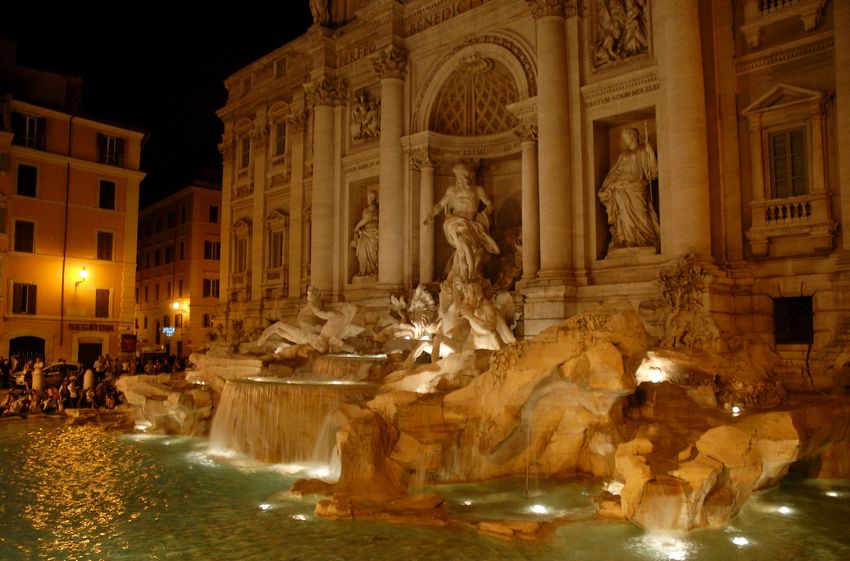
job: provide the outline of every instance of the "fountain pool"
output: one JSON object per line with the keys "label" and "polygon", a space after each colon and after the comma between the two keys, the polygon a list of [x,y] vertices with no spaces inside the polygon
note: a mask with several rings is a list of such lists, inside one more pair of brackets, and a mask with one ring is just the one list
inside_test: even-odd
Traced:
{"label": "fountain pool", "polygon": [[652,535],[626,523],[605,523],[592,519],[592,497],[598,493],[598,484],[588,480],[532,481],[526,498],[524,477],[477,485],[439,486],[451,512],[460,517],[546,517],[566,514],[576,521],[559,528],[550,540],[538,543],[504,541],[477,533],[465,527],[435,528],[393,525],[371,521],[327,521],[313,516],[315,499],[291,497],[288,490],[297,477],[275,468],[216,462],[206,454],[207,442],[200,439],[107,433],[95,426],[69,427],[55,418],[0,421],[0,559],[7,561],[30,560],[255,560],[259,561],[462,560],[606,561],[731,560],[773,561],[807,559],[834,561],[850,559],[850,539],[845,522],[850,518],[850,482],[811,482],[791,480],[750,500],[730,526],[721,530],[702,530],[680,535]]}

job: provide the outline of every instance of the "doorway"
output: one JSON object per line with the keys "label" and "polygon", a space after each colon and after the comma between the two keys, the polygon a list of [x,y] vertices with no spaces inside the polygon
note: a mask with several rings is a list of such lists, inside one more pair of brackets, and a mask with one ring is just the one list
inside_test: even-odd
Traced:
{"label": "doorway", "polygon": [[80,342],[78,345],[78,361],[82,363],[87,368],[93,367],[94,362],[102,353],[102,342]]}

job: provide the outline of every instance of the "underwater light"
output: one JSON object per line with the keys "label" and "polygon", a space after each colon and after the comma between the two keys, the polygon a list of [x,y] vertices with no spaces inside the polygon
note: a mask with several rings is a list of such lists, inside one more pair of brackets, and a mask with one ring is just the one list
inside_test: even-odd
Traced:
{"label": "underwater light", "polygon": [[136,430],[145,431],[150,428],[152,427],[152,423],[148,421],[140,421],[135,424],[135,428]]}
{"label": "underwater light", "polygon": [[302,521],[306,521],[307,517],[302,514],[296,514],[291,516],[291,518],[294,520]]}
{"label": "underwater light", "polygon": [[784,505],[777,508],[776,511],[781,514],[786,515],[790,514],[794,511],[789,507]]}
{"label": "underwater light", "polygon": [[272,508],[272,505],[268,503],[262,503],[259,505],[259,509],[265,511],[266,511]]}
{"label": "underwater light", "polygon": [[463,499],[460,504],[464,505],[465,506],[470,506],[474,503],[469,499]]}
{"label": "underwater light", "polygon": [[620,495],[624,487],[624,483],[617,481],[610,481],[603,486],[604,490],[613,495],[618,496]]}
{"label": "underwater light", "polygon": [[831,497],[836,498],[841,496],[841,494],[835,491],[827,491],[826,490],[825,495]]}
{"label": "underwater light", "polygon": [[529,511],[535,514],[548,514],[549,512],[549,508],[544,505],[538,504],[534,504],[529,507]]}
{"label": "underwater light", "polygon": [[732,406],[731,411],[733,416],[739,416],[741,412],[742,411],[740,407],[736,405],[737,406]]}
{"label": "underwater light", "polygon": [[738,546],[744,546],[750,544],[749,540],[745,537],[741,536],[737,536],[733,538],[732,537],[731,542],[734,544]]}

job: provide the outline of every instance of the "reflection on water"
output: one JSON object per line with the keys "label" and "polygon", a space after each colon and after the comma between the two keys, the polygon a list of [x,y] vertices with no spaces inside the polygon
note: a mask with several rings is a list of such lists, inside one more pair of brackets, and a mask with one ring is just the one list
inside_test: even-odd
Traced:
{"label": "reflection on water", "polygon": [[315,499],[303,499],[287,493],[296,478],[278,467],[236,465],[205,455],[206,443],[193,438],[112,435],[91,427],[68,427],[56,421],[0,421],[0,560],[122,560],[357,561],[406,560],[663,561],[724,560],[778,561],[804,559],[843,561],[850,559],[850,538],[845,527],[850,516],[850,482],[793,483],[756,496],[729,528],[676,535],[653,535],[627,524],[595,521],[592,500],[600,484],[580,479],[565,482],[535,481],[528,490],[523,479],[439,488],[451,513],[461,519],[502,518],[546,519],[564,515],[575,521],[559,528],[553,539],[544,543],[509,542],[479,535],[463,526],[435,529],[365,521],[329,522],[314,516]]}

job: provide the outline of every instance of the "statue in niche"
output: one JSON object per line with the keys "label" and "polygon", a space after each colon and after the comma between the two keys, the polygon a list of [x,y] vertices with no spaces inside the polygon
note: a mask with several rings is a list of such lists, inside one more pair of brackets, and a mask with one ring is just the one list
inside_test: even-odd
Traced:
{"label": "statue in niche", "polygon": [[649,51],[648,29],[649,25],[647,0],[597,0],[597,15],[595,31],[595,42],[594,57],[596,66],[602,66],[620,61]]}
{"label": "statue in niche", "polygon": [[623,149],[614,165],[608,173],[598,194],[600,200],[606,208],[611,238],[609,250],[630,247],[658,247],[660,239],[658,218],[652,203],[651,194],[651,181],[657,178],[657,162],[655,152],[648,142],[641,144],[637,128],[625,128],[621,136]]}
{"label": "statue in niche", "polygon": [[360,221],[354,226],[353,237],[349,247],[354,248],[359,268],[356,276],[363,277],[376,276],[378,271],[379,218],[379,211],[377,201],[377,193],[373,190],[367,190],[367,204],[362,213]]}
{"label": "statue in niche", "polygon": [[355,348],[344,340],[359,335],[364,328],[353,324],[353,319],[357,312],[357,306],[351,303],[339,303],[332,309],[323,309],[321,303],[321,292],[311,285],[307,289],[306,305],[299,311],[295,325],[279,321],[264,330],[257,340],[257,346],[263,346],[273,335],[283,340],[276,349],[276,353],[291,345],[309,345],[321,353],[334,352],[355,352]]}
{"label": "statue in niche", "polygon": [[[429,216],[423,222],[429,225],[440,212],[445,212],[446,217],[443,226],[444,233],[448,242],[454,249],[447,278],[449,282],[456,280],[467,282],[475,281],[482,278],[482,268],[486,254],[498,255],[500,251],[496,242],[489,234],[490,222],[489,216],[492,205],[483,188],[473,183],[473,172],[471,166],[459,163],[452,168],[456,181],[433,208]],[[479,212],[479,203],[483,204],[483,209]]]}
{"label": "statue in niche", "polygon": [[326,27],[330,22],[330,16],[328,8],[328,0],[310,0],[309,5],[314,25],[324,26]]}
{"label": "statue in niche", "polygon": [[351,135],[352,140],[357,141],[365,141],[380,137],[380,102],[379,98],[370,95],[367,90],[363,89],[357,92],[352,110]]}

